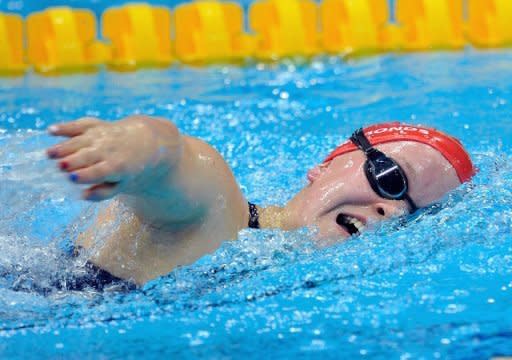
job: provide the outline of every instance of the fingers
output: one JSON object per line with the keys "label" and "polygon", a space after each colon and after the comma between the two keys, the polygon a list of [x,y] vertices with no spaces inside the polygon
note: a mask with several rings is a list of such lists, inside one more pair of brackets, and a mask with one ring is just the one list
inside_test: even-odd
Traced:
{"label": "fingers", "polygon": [[59,161],[58,165],[61,170],[70,171],[74,171],[78,169],[89,167],[101,161],[102,158],[99,152],[88,148],[84,148],[86,149],[81,149],[74,153],[66,157]]}
{"label": "fingers", "polygon": [[115,169],[112,165],[105,161],[101,161],[97,162],[96,153],[91,153],[86,155],[79,152],[75,155],[69,157],[60,162],[60,164],[65,164],[65,166],[60,165],[62,169],[70,172],[69,180],[77,184],[95,184],[83,192],[83,199],[91,201],[102,201],[113,197],[118,194],[121,190],[120,182],[121,176],[115,173]]}
{"label": "fingers", "polygon": [[58,165],[63,170],[69,172],[69,179],[76,184],[90,184],[94,185],[83,191],[83,198],[90,201],[101,201],[110,198],[121,192],[119,168],[110,162],[105,161],[102,157],[100,151],[91,147],[94,135],[88,133],[83,135],[89,130],[105,123],[98,119],[90,117],[86,117],[78,120],[67,123],[53,125],[48,128],[49,133],[56,136],[63,136],[71,138],[64,142],[47,149],[49,158],[60,159]]}
{"label": "fingers", "polygon": [[83,192],[83,199],[91,201],[99,201],[106,200],[115,196],[120,192],[120,187],[118,183],[105,182],[107,183],[103,183],[96,185],[92,186]]}
{"label": "fingers", "polygon": [[72,137],[77,136],[82,134],[89,129],[94,127],[102,123],[102,121],[96,118],[90,117],[85,117],[74,121],[60,124],[52,125],[48,128],[49,133],[56,136],[63,136]]}
{"label": "fingers", "polygon": [[101,161],[89,167],[82,168],[70,173],[69,178],[71,181],[77,184],[96,184],[106,182],[120,182],[120,175],[114,171],[114,169],[107,161]]}
{"label": "fingers", "polygon": [[50,147],[47,151],[49,157],[54,159],[58,158],[62,158],[68,156],[89,145],[91,140],[85,136],[78,136],[70,139],[60,144]]}

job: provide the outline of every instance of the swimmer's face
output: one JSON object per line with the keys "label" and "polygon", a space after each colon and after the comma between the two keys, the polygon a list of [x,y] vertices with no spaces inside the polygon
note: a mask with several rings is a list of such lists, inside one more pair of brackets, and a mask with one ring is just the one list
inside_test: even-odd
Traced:
{"label": "swimmer's face", "polygon": [[[346,238],[380,221],[409,213],[407,202],[381,198],[373,191],[367,179],[363,167],[366,160],[363,151],[354,151],[334,158],[330,163],[318,166],[308,172],[308,185],[293,199],[287,205],[291,227],[314,226],[319,230],[319,237],[333,239]],[[449,191],[461,184],[452,166],[438,151],[427,145],[416,142],[400,141],[375,146],[397,162],[405,172],[409,183],[409,195],[418,207],[424,207],[438,200]]]}

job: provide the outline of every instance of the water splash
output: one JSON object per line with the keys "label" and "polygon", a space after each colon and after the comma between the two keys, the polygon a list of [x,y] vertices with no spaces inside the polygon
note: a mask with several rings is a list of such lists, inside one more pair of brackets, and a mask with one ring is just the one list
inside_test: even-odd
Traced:
{"label": "water splash", "polygon": [[[190,354],[212,358],[220,357],[219,348],[254,357],[263,348],[277,356],[343,351],[347,356],[462,357],[512,352],[507,338],[512,320],[510,306],[512,252],[510,203],[512,185],[510,129],[510,71],[508,54],[443,55],[380,57],[348,65],[331,59],[318,59],[311,67],[258,65],[247,69],[228,68],[151,71],[128,75],[110,74],[52,79],[34,77],[0,93],[11,105],[0,108],[0,197],[3,205],[0,220],[0,335],[5,341],[4,356],[17,355],[28,347],[39,349],[38,354],[71,357],[91,353],[94,347],[106,356],[121,356],[122,352],[107,343],[124,340],[129,350],[138,351],[143,343],[158,354]],[[66,291],[52,285],[66,273],[79,273],[85,258],[72,259],[66,255],[73,238],[89,224],[99,209],[78,200],[80,190],[68,183],[45,156],[43,149],[55,142],[40,129],[47,125],[86,114],[110,119],[141,112],[172,118],[182,131],[210,141],[225,157],[251,201],[283,204],[305,184],[305,172],[358,126],[387,118],[411,119],[442,128],[464,139],[480,170],[474,181],[451,193],[441,202],[403,226],[399,220],[384,223],[361,236],[328,248],[317,247],[312,231],[241,231],[238,241],[226,242],[218,251],[132,292]],[[502,71],[498,80],[493,71],[496,62]],[[165,339],[166,346],[158,347],[156,338]]]}

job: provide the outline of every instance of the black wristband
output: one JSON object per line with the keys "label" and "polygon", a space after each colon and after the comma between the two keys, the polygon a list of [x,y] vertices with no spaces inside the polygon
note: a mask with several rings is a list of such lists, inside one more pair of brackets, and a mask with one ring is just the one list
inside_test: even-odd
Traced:
{"label": "black wristband", "polygon": [[259,229],[260,227],[258,210],[256,205],[249,202],[248,203],[249,209],[249,213],[250,217],[249,218],[248,227],[254,229]]}

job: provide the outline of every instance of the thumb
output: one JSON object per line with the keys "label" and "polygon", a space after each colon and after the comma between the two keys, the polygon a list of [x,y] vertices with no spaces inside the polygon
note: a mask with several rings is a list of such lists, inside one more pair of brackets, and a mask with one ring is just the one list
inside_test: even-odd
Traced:
{"label": "thumb", "polygon": [[106,200],[112,198],[120,192],[120,187],[118,182],[103,182],[105,183],[98,184],[90,187],[83,192],[83,198],[86,200],[95,202],[100,201]]}

